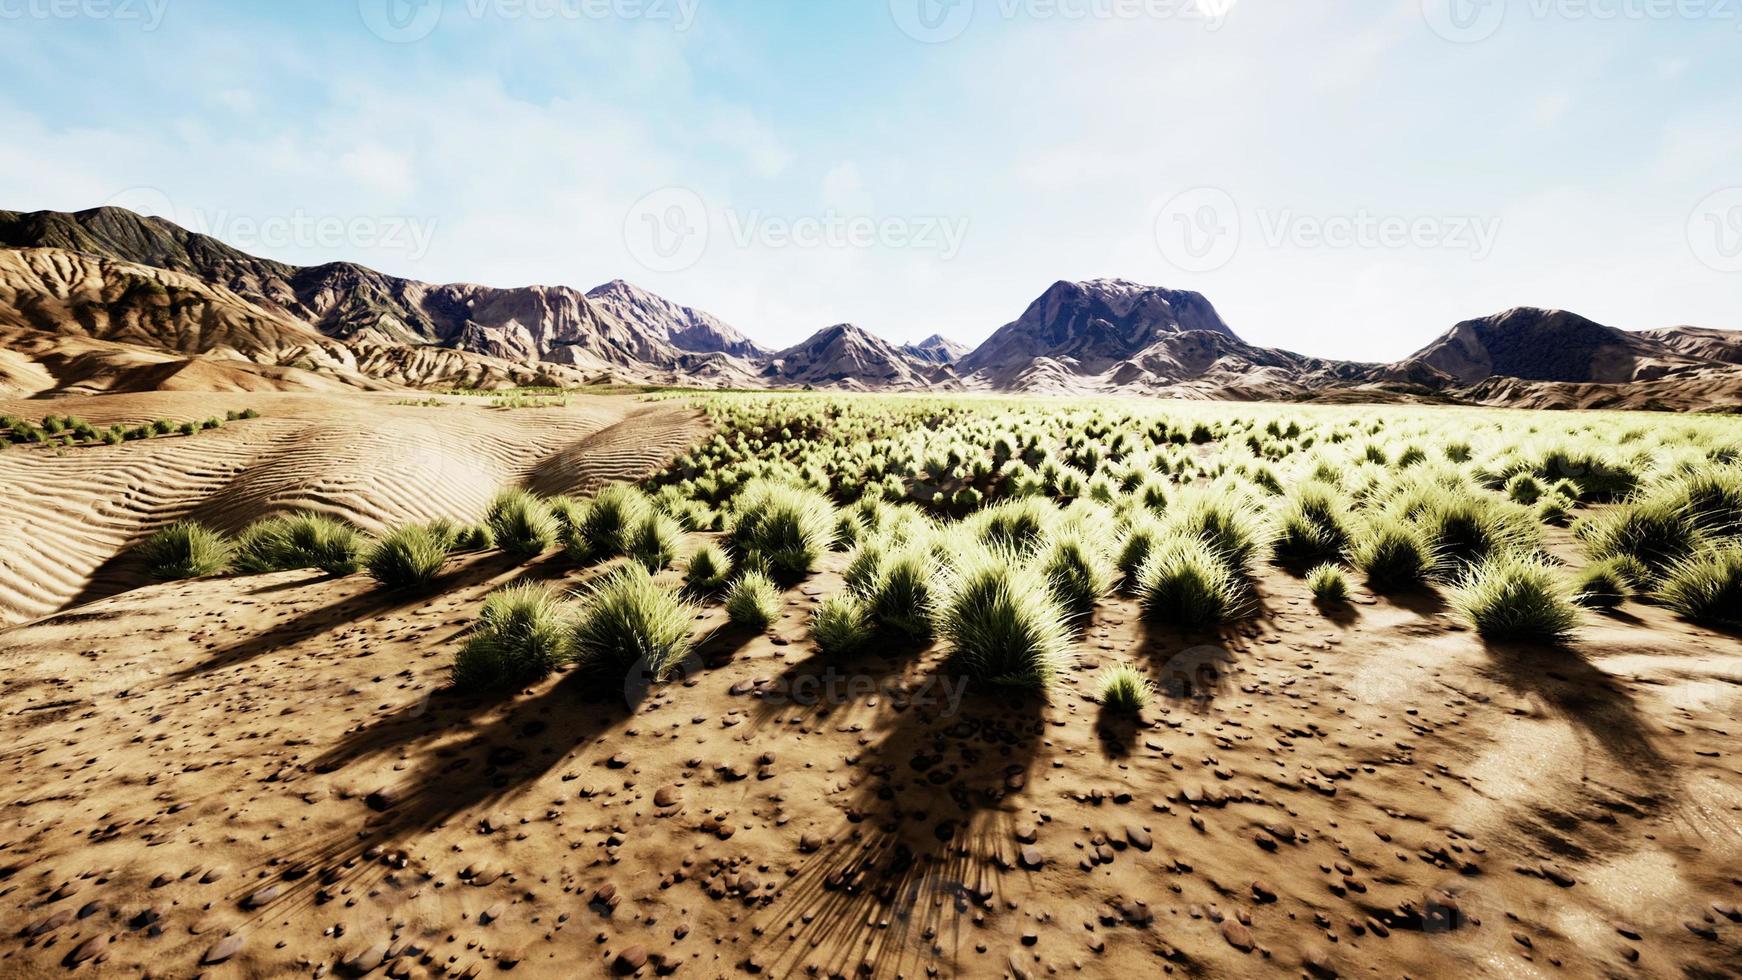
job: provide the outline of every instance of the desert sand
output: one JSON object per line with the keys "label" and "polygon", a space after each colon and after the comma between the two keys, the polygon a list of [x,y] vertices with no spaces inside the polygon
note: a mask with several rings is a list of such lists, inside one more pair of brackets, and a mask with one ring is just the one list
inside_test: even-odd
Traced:
{"label": "desert sand", "polygon": [[[1195,635],[1153,625],[1124,597],[1101,604],[1052,700],[964,691],[943,673],[939,647],[823,659],[804,636],[811,606],[841,588],[842,555],[788,593],[785,616],[764,634],[731,627],[716,604],[698,614],[699,649],[675,683],[590,693],[571,672],[499,701],[446,692],[447,667],[484,594],[518,579],[578,585],[595,575],[554,554],[523,567],[492,553],[455,563],[436,592],[413,598],[375,590],[366,577],[287,573],[138,587],[113,556],[140,529],[188,512],[223,526],[278,508],[314,506],[370,526],[481,506],[496,486],[535,477],[547,492],[637,475],[698,434],[693,413],[624,399],[576,399],[568,409],[504,411],[394,407],[389,398],[164,394],[56,405],[97,422],[256,407],[264,417],[184,439],[0,458],[0,479],[18,487],[0,543],[9,568],[1,634],[0,974],[7,976],[494,976],[1104,976],[1725,977],[1742,964],[1742,779],[1731,734],[1742,704],[1742,642],[1644,605],[1593,619],[1570,649],[1485,645],[1430,597],[1378,598],[1358,588],[1348,612],[1327,617],[1296,578],[1269,571],[1257,583],[1263,614],[1229,629]],[[1137,721],[1103,722],[1088,680],[1115,655],[1150,667],[1162,694]],[[1564,531],[1551,549],[1575,554]]]}
{"label": "desert sand", "polygon": [[127,545],[167,522],[190,518],[230,531],[273,513],[314,509],[375,532],[396,523],[446,517],[475,520],[499,488],[533,479],[544,493],[571,493],[643,475],[691,442],[700,428],[696,413],[676,406],[651,406],[626,398],[573,396],[564,408],[495,410],[486,397],[401,394],[265,394],[228,392],[161,392],[44,400],[0,400],[0,413],[35,419],[51,413],[81,417],[99,428],[165,418],[180,423],[252,408],[262,417],[230,423],[221,429],[126,444],[65,449],[19,448],[0,453],[0,485],[8,488],[8,505],[0,516],[0,623],[18,622],[138,584],[145,579],[124,553]]}

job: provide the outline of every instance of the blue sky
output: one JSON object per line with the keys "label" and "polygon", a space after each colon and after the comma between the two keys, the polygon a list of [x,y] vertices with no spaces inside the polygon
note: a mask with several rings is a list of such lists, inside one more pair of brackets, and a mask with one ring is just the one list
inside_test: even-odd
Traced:
{"label": "blue sky", "polygon": [[198,0],[0,0],[0,207],[76,209],[112,202],[165,215],[259,253],[307,264],[341,258],[431,281],[590,286],[619,276],[719,315],[772,346],[846,320],[901,341],[941,332],[972,344],[1012,318],[1054,280],[1112,276],[1204,292],[1247,340],[1327,356],[1388,360],[1411,352],[1458,320],[1520,305],[1561,306],[1628,329],[1685,323],[1742,329],[1742,2],[1683,0],[1679,13],[1654,0],[1430,0],[1335,4],[1258,0],[330,0],[230,3]]}

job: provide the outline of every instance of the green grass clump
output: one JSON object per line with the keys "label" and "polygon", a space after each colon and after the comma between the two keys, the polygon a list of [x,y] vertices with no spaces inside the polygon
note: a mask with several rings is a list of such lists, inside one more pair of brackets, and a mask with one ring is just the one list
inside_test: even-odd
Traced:
{"label": "green grass clump", "polygon": [[1024,566],[1009,552],[989,551],[967,555],[955,571],[939,612],[939,629],[952,648],[952,664],[973,682],[1042,692],[1052,686],[1067,656],[1070,641],[1065,612],[1052,597],[1044,576]]}
{"label": "green grass clump", "polygon": [[496,547],[505,554],[517,560],[524,561],[541,555],[558,541],[558,521],[544,501],[526,490],[508,489],[497,495],[489,506],[485,521],[490,528]]}
{"label": "green grass clump", "polygon": [[364,558],[364,566],[372,578],[387,588],[417,588],[429,585],[449,560],[453,539],[441,529],[426,525],[405,525],[392,530],[380,538]]}
{"label": "green grass clump", "polygon": [[1733,626],[1742,625],[1742,546],[1731,545],[1707,549],[1677,563],[1668,569],[1657,592],[1657,599],[1667,607],[1692,620]]}
{"label": "green grass clump", "polygon": [[533,683],[549,675],[573,656],[572,609],[547,585],[533,584],[504,587],[486,598],[478,625],[459,650],[450,671],[453,687],[465,691],[497,691]]}
{"label": "green grass clump", "polygon": [[1588,608],[1607,609],[1615,608],[1633,596],[1633,582],[1632,575],[1624,559],[1609,559],[1589,565],[1575,576],[1572,583],[1573,600]]}
{"label": "green grass clump", "polygon": [[1518,504],[1527,505],[1535,504],[1542,496],[1544,492],[1541,484],[1533,475],[1526,473],[1518,473],[1507,481],[1504,488],[1508,499]]}
{"label": "green grass clump", "polygon": [[1139,586],[1139,574],[1157,544],[1169,537],[1158,522],[1141,516],[1130,524],[1120,542],[1116,558],[1116,565],[1126,590],[1135,592]]}
{"label": "green grass clump", "polygon": [[695,610],[674,591],[656,584],[645,568],[629,563],[606,576],[582,597],[580,611],[574,622],[574,659],[584,669],[617,679],[626,676],[633,669],[643,670],[654,680],[665,680],[692,650],[691,624]]}
{"label": "green grass clump", "polygon": [[1093,610],[1096,604],[1112,590],[1115,576],[1111,561],[1080,533],[1065,532],[1056,535],[1039,558],[1039,569],[1046,578],[1054,597],[1065,610],[1075,616],[1081,616]]}
{"label": "green grass clump", "polygon": [[685,564],[685,583],[697,595],[713,595],[724,588],[732,572],[731,562],[724,550],[712,542],[706,542],[692,551]]}
{"label": "green grass clump", "polygon": [[1364,529],[1353,548],[1352,559],[1356,567],[1362,571],[1371,587],[1380,592],[1399,591],[1415,587],[1423,582],[1436,565],[1436,558],[1432,548],[1422,534],[1412,525],[1396,518],[1380,518]]}
{"label": "green grass clump", "polygon": [[1333,560],[1343,557],[1349,545],[1350,537],[1348,513],[1336,488],[1320,483],[1310,483],[1293,492],[1279,518],[1279,531],[1273,550],[1278,560],[1298,566],[1312,562]]}
{"label": "green grass clump", "polygon": [[587,507],[585,515],[567,539],[568,553],[577,560],[604,560],[626,554],[630,544],[629,537],[633,530],[643,524],[654,512],[653,504],[639,488],[627,484],[613,484],[600,492]]}
{"label": "green grass clump", "polygon": [[741,492],[734,504],[731,541],[738,553],[748,559],[764,561],[775,574],[795,578],[809,574],[818,558],[830,550],[835,534],[834,508],[827,498],[812,490],[784,484],[762,481],[751,485]]}
{"label": "green grass clump", "polygon": [[1474,567],[1452,594],[1451,604],[1484,638],[1556,643],[1567,639],[1582,621],[1581,613],[1559,571],[1541,558],[1516,553],[1492,557]]}
{"label": "green grass clump", "polygon": [[1662,576],[1671,567],[1695,554],[1706,545],[1708,538],[1693,515],[1673,500],[1659,499],[1628,506],[1583,525],[1587,555],[1594,561],[1623,557],[1634,559],[1648,569],[1653,576]]}
{"label": "green grass clump", "polygon": [[1703,534],[1717,538],[1742,536],[1742,468],[1707,464],[1676,475],[1651,491],[1651,498],[1686,515]]}
{"label": "green grass clump", "polygon": [[864,540],[853,550],[843,571],[843,578],[849,588],[861,593],[869,593],[881,572],[882,566],[885,560],[885,546],[878,540]]}
{"label": "green grass clump", "polygon": [[567,496],[556,496],[545,499],[545,505],[556,520],[559,538],[565,540],[585,523],[590,503]]}
{"label": "green grass clump", "polygon": [[1170,508],[1167,527],[1178,536],[1197,539],[1217,555],[1237,574],[1248,574],[1264,554],[1268,546],[1267,533],[1261,523],[1253,517],[1254,509],[1250,504],[1224,495],[1199,492],[1181,496]]}
{"label": "green grass clump", "polygon": [[1218,549],[1207,542],[1189,537],[1176,537],[1158,545],[1139,574],[1139,595],[1146,613],[1158,620],[1186,627],[1200,627],[1237,620],[1247,609],[1245,588],[1240,577]]}
{"label": "green grass clump", "polygon": [[975,515],[972,522],[982,543],[991,547],[1004,549],[1020,556],[1031,555],[1044,545],[1049,531],[1058,518],[1058,508],[1049,501],[1040,497],[1023,497],[985,509]]}
{"label": "green grass clump", "polygon": [[167,581],[207,577],[223,574],[230,569],[234,555],[233,545],[221,534],[193,521],[181,521],[155,533],[138,546],[137,553],[152,578]]}
{"label": "green grass clump", "polygon": [[753,568],[744,572],[732,584],[726,593],[725,606],[729,619],[735,624],[763,630],[778,619],[783,608],[783,599],[780,591],[773,581],[761,570]]}
{"label": "green grass clump", "polygon": [[1634,493],[1641,483],[1639,467],[1634,461],[1612,458],[1596,451],[1556,449],[1546,453],[1533,470],[1542,479],[1553,480],[1574,480],[1581,491],[1580,502],[1610,502],[1622,499]]}
{"label": "green grass clump", "polygon": [[453,545],[454,550],[460,552],[479,552],[493,549],[495,545],[493,533],[487,524],[480,523],[459,528],[454,536]]}
{"label": "green grass clump", "polygon": [[1415,521],[1436,558],[1436,571],[1449,578],[1461,576],[1467,569],[1497,555],[1514,552],[1533,552],[1537,546],[1537,525],[1528,512],[1485,495],[1448,490],[1427,495]]}
{"label": "green grass clump", "polygon": [[1133,715],[1140,713],[1150,702],[1154,694],[1154,685],[1144,673],[1130,664],[1117,664],[1104,669],[1096,681],[1099,700],[1107,711],[1118,714]]}
{"label": "green grass clump", "polygon": [[1345,602],[1349,597],[1351,586],[1348,576],[1341,567],[1331,563],[1326,563],[1316,567],[1308,573],[1306,581],[1315,601],[1323,605],[1329,605]]}
{"label": "green grass clump", "polygon": [[909,548],[889,558],[881,564],[868,591],[872,615],[878,625],[910,639],[920,640],[932,636],[937,598],[934,579],[938,571],[928,552],[918,548]]}
{"label": "green grass clump", "polygon": [[657,572],[667,567],[676,559],[683,534],[677,522],[668,515],[656,512],[649,514],[629,530],[626,543],[628,556],[651,572]]}
{"label": "green grass clump", "polygon": [[348,523],[315,513],[298,513],[259,520],[241,532],[237,541],[236,566],[244,572],[264,573],[315,568],[332,575],[349,575],[360,568],[369,543],[360,531]]}
{"label": "green grass clump", "polygon": [[865,603],[848,592],[824,598],[814,613],[810,626],[810,636],[823,653],[830,655],[845,655],[860,649],[873,635],[872,623]]}

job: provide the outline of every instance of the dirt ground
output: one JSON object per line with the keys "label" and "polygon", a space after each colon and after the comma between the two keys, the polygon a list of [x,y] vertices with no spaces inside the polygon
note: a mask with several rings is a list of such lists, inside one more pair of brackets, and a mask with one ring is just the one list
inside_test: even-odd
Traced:
{"label": "dirt ground", "polygon": [[[943,671],[942,650],[881,647],[847,660],[825,660],[804,637],[810,606],[840,588],[840,556],[788,595],[787,615],[765,635],[731,629],[716,604],[698,614],[699,651],[674,684],[596,691],[570,673],[498,702],[445,693],[446,666],[487,591],[526,576],[578,585],[589,575],[557,555],[522,568],[490,555],[458,563],[428,597],[383,594],[365,578],[293,573],[138,588],[1,632],[0,974],[158,976],[603,976],[1098,976],[1727,977],[1742,963],[1742,783],[1732,731],[1742,705],[1742,642],[1638,604],[1593,620],[1566,649],[1485,646],[1430,595],[1357,601],[1327,615],[1294,577],[1266,572],[1261,618],[1224,632],[1192,636],[1148,625],[1128,599],[1105,602],[1077,644],[1078,661],[1049,703],[964,690]],[[1107,722],[1088,696],[1095,672],[1118,657],[1147,666],[1163,690],[1138,724]]]}

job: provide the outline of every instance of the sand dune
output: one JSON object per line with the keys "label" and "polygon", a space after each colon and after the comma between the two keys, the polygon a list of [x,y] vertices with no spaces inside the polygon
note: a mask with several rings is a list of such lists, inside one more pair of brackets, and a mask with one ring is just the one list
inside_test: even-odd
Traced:
{"label": "sand dune", "polygon": [[8,486],[8,506],[0,515],[0,623],[44,616],[70,602],[108,594],[139,583],[139,571],[126,559],[125,548],[160,525],[188,517],[231,531],[270,514],[306,509],[342,517],[373,533],[393,524],[439,517],[475,520],[499,488],[524,484],[571,491],[644,474],[691,442],[699,424],[693,411],[620,398],[571,398],[568,408],[497,410],[479,398],[451,397],[440,407],[394,405],[395,396],[166,392],[33,401],[0,400],[0,412],[35,418],[48,413],[77,415],[99,426],[166,418],[179,423],[252,407],[263,417],[192,435],[56,452],[39,446],[0,452],[0,485]]}

